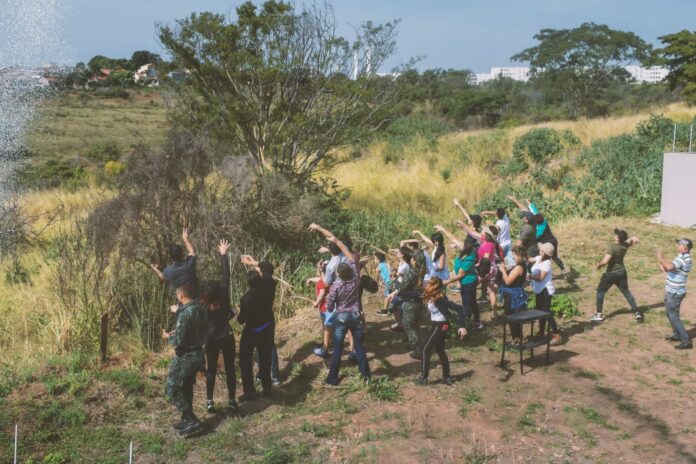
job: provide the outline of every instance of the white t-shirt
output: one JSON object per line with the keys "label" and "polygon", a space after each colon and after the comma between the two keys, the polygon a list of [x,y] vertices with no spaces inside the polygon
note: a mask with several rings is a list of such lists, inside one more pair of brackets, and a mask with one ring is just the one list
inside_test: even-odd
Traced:
{"label": "white t-shirt", "polygon": [[400,262],[398,267],[397,270],[397,274],[400,275],[404,274],[409,268],[410,267],[408,263],[404,262]]}
{"label": "white t-shirt", "polygon": [[538,294],[542,292],[545,287],[547,289],[549,294],[552,295],[556,292],[552,280],[552,261],[549,259],[542,261],[540,256],[536,256],[536,263],[532,266],[531,273],[532,276],[539,276],[542,272],[546,272],[545,278],[540,281],[531,280],[531,286],[534,293]]}
{"label": "white t-shirt", "polygon": [[499,232],[498,235],[498,242],[501,247],[505,247],[511,245],[512,242],[510,232],[510,221],[508,216],[504,214],[504,217],[496,222],[496,226]]}
{"label": "white t-shirt", "polygon": [[432,303],[432,301],[428,303],[428,309],[430,313],[431,319],[431,321],[438,322],[445,322],[446,320],[445,316],[441,313],[433,301]]}

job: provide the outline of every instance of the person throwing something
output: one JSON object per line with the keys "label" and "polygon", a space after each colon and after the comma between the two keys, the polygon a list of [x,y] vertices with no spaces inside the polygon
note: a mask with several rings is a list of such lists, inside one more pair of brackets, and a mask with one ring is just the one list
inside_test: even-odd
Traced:
{"label": "person throwing something", "polygon": [[678,254],[676,258],[671,262],[665,258],[661,250],[657,249],[657,257],[659,264],[660,270],[667,273],[665,285],[665,308],[667,317],[672,327],[673,331],[672,335],[665,337],[669,341],[679,341],[680,343],[674,347],[677,349],[692,349],[693,345],[691,340],[680,318],[680,305],[686,295],[686,284],[689,271],[690,272],[692,264],[690,253],[692,246],[692,241],[686,238],[677,240],[677,248]]}

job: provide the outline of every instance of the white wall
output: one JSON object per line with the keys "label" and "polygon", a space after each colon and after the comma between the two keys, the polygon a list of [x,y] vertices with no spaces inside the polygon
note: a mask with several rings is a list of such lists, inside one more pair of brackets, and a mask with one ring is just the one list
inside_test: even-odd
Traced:
{"label": "white wall", "polygon": [[696,224],[696,153],[665,153],[663,164],[662,196],[661,203],[661,221],[668,224],[678,225],[684,227],[690,227]]}

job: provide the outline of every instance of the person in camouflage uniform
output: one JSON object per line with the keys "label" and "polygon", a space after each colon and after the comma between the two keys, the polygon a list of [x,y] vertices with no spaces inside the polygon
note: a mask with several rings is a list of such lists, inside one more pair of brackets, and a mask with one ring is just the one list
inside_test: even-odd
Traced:
{"label": "person in camouflage uniform", "polygon": [[407,336],[409,345],[412,349],[411,356],[413,358],[420,359],[421,355],[420,337],[418,331],[421,309],[422,274],[423,266],[418,264],[407,249],[403,248],[401,250],[404,259],[410,266],[403,274],[396,283],[396,290],[393,294],[399,296],[403,301],[401,305],[402,325]]}
{"label": "person in camouflage uniform", "polygon": [[193,299],[194,291],[190,284],[184,284],[176,289],[176,295],[181,307],[175,330],[171,333],[164,332],[164,338],[170,338],[176,354],[170,366],[165,392],[182,416],[181,422],[173,426],[182,436],[187,436],[200,428],[202,424],[194,414],[192,409],[193,397],[193,388],[197,372],[202,370],[205,361],[203,346],[207,341],[208,333],[207,312],[205,308]]}

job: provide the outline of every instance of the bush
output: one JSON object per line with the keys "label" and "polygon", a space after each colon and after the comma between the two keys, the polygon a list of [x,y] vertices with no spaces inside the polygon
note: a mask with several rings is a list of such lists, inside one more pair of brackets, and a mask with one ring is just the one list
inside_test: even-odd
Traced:
{"label": "bush", "polygon": [[513,158],[519,162],[523,162],[529,164],[539,164],[546,163],[556,158],[565,148],[579,145],[579,140],[570,130],[559,131],[549,128],[537,128],[529,131],[516,139],[513,146]]}
{"label": "bush", "polygon": [[49,159],[44,162],[40,162],[36,164],[26,164],[18,173],[18,179],[21,185],[31,188],[52,188],[60,186],[77,187],[83,185],[86,177],[86,173],[83,167],[66,160]]}
{"label": "bush", "polygon": [[121,148],[115,141],[105,141],[94,145],[86,152],[85,156],[90,160],[101,165],[102,165],[108,161],[118,161],[121,156]]}

